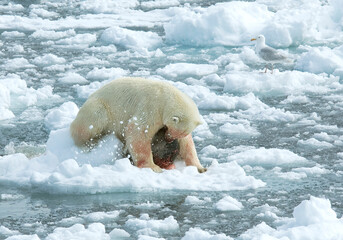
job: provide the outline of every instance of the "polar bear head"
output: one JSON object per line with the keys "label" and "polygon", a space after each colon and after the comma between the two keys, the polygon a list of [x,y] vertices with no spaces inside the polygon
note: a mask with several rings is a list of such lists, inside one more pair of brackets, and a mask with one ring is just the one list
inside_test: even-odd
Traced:
{"label": "polar bear head", "polygon": [[164,126],[167,126],[166,139],[172,140],[175,139],[183,138],[190,134],[198,125],[203,124],[197,107],[193,100],[185,94],[180,91],[176,91],[173,95],[173,98],[169,99],[164,109],[163,120]]}

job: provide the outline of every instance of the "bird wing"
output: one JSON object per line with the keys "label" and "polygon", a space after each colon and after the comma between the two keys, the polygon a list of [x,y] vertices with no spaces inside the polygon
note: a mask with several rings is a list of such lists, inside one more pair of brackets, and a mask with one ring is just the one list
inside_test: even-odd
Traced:
{"label": "bird wing", "polygon": [[287,57],[283,55],[276,50],[270,47],[265,47],[261,49],[259,55],[260,53],[261,58],[267,61],[277,61],[286,59]]}

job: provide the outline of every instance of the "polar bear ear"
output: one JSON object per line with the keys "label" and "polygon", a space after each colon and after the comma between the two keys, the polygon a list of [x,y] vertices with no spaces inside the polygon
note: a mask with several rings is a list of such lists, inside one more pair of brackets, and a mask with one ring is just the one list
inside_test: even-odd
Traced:
{"label": "polar bear ear", "polygon": [[180,118],[175,116],[173,117],[172,118],[173,121],[176,125],[180,120],[178,119]]}

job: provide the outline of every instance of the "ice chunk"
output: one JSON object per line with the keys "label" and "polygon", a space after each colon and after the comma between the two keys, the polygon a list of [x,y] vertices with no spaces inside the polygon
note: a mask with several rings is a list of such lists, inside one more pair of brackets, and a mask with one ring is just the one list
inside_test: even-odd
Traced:
{"label": "ice chunk", "polygon": [[155,232],[167,233],[179,231],[179,225],[172,215],[164,219],[160,220],[150,219],[149,215],[145,216],[144,215],[139,218],[131,219],[130,219],[126,221],[125,226],[133,230],[138,231],[146,229],[149,229]]}
{"label": "ice chunk", "polygon": [[305,72],[293,71],[288,71],[282,72],[274,71],[274,74],[261,74],[256,71],[252,72],[230,72],[225,76],[226,80],[224,91],[231,93],[247,93],[252,92],[257,95],[270,96],[285,96],[293,94],[301,95],[300,94],[309,92],[318,93],[329,92],[331,88],[336,89],[336,85],[339,81],[338,77],[314,74]]}
{"label": "ice chunk", "polygon": [[336,214],[331,207],[330,201],[327,199],[319,198],[311,196],[309,200],[305,200],[295,207],[293,213],[293,217],[289,222],[282,225],[276,229],[270,227],[264,222],[245,232],[239,238],[243,240],[249,240],[266,239],[281,239],[304,240],[304,239],[319,240],[325,239],[330,240],[343,239],[343,219],[337,219]]}
{"label": "ice chunk", "polygon": [[56,64],[62,64],[66,62],[66,60],[64,58],[56,56],[56,55],[50,53],[48,54],[34,58],[32,62],[36,65],[42,67],[48,66]]}
{"label": "ice chunk", "polygon": [[[295,67],[300,70],[318,74],[319,73],[323,73],[334,74],[339,72],[343,67],[343,46],[334,49],[333,50],[327,47],[316,48],[312,48],[307,52],[302,54],[298,60]],[[337,76],[341,76],[338,73]]]}
{"label": "ice chunk", "polygon": [[68,127],[70,124],[75,118],[79,110],[76,104],[72,102],[64,102],[60,107],[53,109],[49,110],[49,111],[45,118],[45,123],[48,128],[53,129],[59,129]]}
{"label": "ice chunk", "polygon": [[203,230],[199,228],[190,228],[186,233],[182,240],[200,240],[198,239],[205,240],[232,240],[232,238],[223,234],[219,234],[212,232],[208,232]]}
{"label": "ice chunk", "polygon": [[71,227],[67,228],[58,228],[54,229],[53,233],[49,234],[46,238],[46,240],[53,240],[57,239],[62,240],[77,239],[81,239],[88,240],[97,239],[110,240],[110,236],[105,232],[105,227],[103,224],[99,223],[92,223],[86,228],[81,224],[76,224]]}
{"label": "ice chunk", "polygon": [[237,2],[231,2],[227,3],[218,3],[215,5],[196,11],[192,9],[180,9],[172,20],[164,25],[167,41],[172,42],[181,43],[187,45],[208,45],[221,44],[231,46],[241,45],[250,41],[252,35],[257,35],[262,29],[266,21],[270,20],[273,15],[273,13],[269,11],[265,5],[255,3]]}
{"label": "ice chunk", "polygon": [[305,200],[295,208],[294,209],[293,214],[297,226],[308,226],[308,225],[320,223],[324,222],[337,221],[336,213],[331,209],[331,204],[329,200],[327,199],[318,198],[311,196],[310,200]]}
{"label": "ice chunk", "polygon": [[137,50],[146,49],[151,50],[159,46],[162,42],[161,38],[156,33],[152,32],[134,31],[127,29],[115,26],[107,29],[103,32],[100,38],[101,41],[108,44],[115,44],[127,48]]}
{"label": "ice chunk", "polygon": [[242,210],[243,208],[243,207],[242,203],[235,199],[230,196],[226,196],[220,200],[215,204],[215,208],[220,211],[233,211]]}
{"label": "ice chunk", "polygon": [[76,83],[83,84],[88,83],[88,80],[87,80],[83,77],[77,73],[75,72],[68,72],[61,78],[58,80],[62,83],[71,84],[78,84]]}
{"label": "ice chunk", "polygon": [[298,165],[305,165],[309,163],[309,161],[303,157],[300,156],[288,150],[284,149],[277,149],[275,148],[267,149],[263,147],[256,149],[251,149],[232,155],[228,157],[229,160],[238,162],[240,164],[254,166],[261,166],[265,167],[272,166],[282,166],[293,165],[291,166]]}
{"label": "ice chunk", "polygon": [[162,68],[157,70],[157,73],[165,76],[174,78],[180,76],[193,76],[191,75],[197,76],[201,76],[208,75],[214,73],[218,70],[218,66],[216,65],[206,64],[202,64],[182,63],[172,63]]}
{"label": "ice chunk", "polygon": [[113,239],[128,239],[130,238],[130,234],[124,230],[122,229],[118,229],[116,228],[112,230],[109,234],[110,238]]}

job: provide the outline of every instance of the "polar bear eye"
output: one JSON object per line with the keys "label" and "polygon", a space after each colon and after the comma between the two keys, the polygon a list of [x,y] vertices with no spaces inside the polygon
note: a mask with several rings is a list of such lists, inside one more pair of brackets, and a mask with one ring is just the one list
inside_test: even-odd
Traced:
{"label": "polar bear eye", "polygon": [[173,118],[172,116],[172,119],[174,123],[178,123],[180,121],[178,117],[174,116]]}

